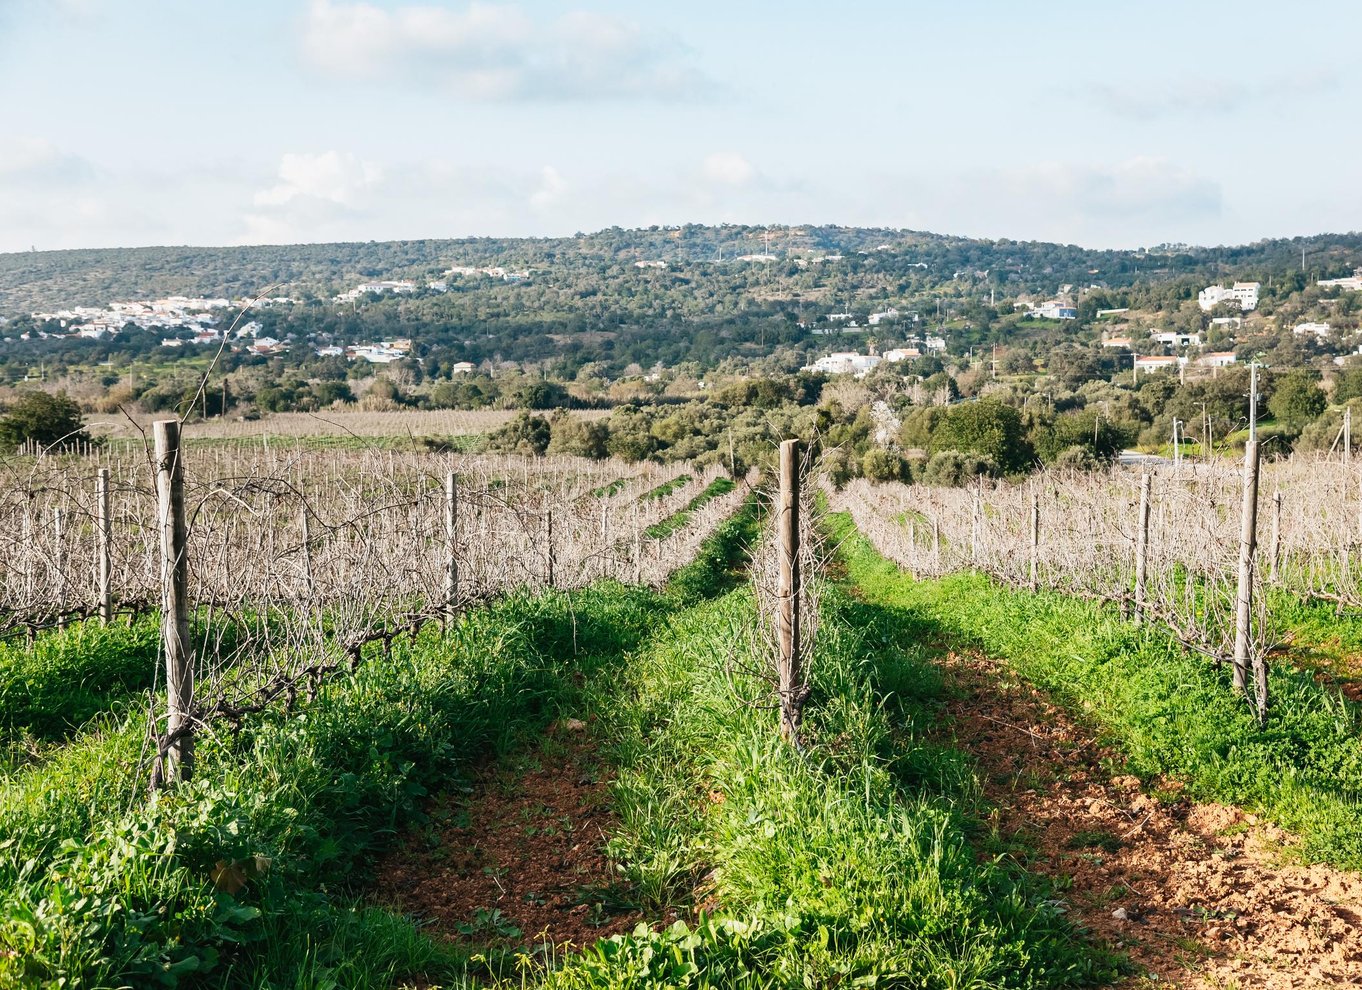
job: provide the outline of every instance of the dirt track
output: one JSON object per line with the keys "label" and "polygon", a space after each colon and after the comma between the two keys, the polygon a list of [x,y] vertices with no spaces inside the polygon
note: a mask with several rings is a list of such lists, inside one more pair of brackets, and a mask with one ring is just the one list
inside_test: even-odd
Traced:
{"label": "dirt track", "polygon": [[1120,761],[1064,712],[996,663],[973,654],[949,653],[939,660],[956,690],[947,707],[947,734],[976,758],[987,799],[995,806],[994,825],[1029,870],[1062,879],[1073,916],[1098,936],[1127,952],[1148,975],[1190,988],[1290,989],[1362,985],[1362,876],[1324,867],[1293,864],[1292,837],[1233,807],[1194,804],[1177,796],[1175,784],[1155,788],[1156,798],[1142,791],[1137,778],[1106,773]]}

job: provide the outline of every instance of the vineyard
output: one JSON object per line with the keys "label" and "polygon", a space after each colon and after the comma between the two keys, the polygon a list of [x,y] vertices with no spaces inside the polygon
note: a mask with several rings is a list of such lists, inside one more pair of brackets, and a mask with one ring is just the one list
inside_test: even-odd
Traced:
{"label": "vineyard", "polygon": [[[1329,957],[1321,981],[1360,975],[1362,943],[1330,905],[1362,903],[1362,743],[1346,657],[1362,653],[1362,500],[1356,472],[1326,460],[1264,464],[1261,539],[1248,541],[1253,597],[1243,609],[1243,474],[1232,464],[1052,475],[960,488],[854,482],[837,491],[793,441],[782,445],[777,476],[738,479],[689,465],[474,455],[380,445],[182,443],[175,424],[156,426],[156,444],[7,460],[0,473],[0,987],[545,987],[1086,986],[1145,972],[1192,985],[1273,985],[1295,937]],[[1194,832],[1212,808],[1235,828]],[[1327,671],[1306,661],[1328,647],[1341,661]],[[1242,652],[1254,675],[1235,683]]]}

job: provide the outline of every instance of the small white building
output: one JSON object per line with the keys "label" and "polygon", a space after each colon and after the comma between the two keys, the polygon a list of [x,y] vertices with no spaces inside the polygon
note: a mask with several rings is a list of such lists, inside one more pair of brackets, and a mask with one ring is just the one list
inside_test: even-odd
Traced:
{"label": "small white building", "polygon": [[1111,337],[1102,341],[1101,345],[1103,348],[1122,349],[1129,350],[1133,341],[1128,337]]}
{"label": "small white building", "polygon": [[1234,352],[1229,351],[1211,352],[1202,355],[1196,362],[1200,365],[1215,368],[1232,366],[1237,363],[1237,358]]}
{"label": "small white building", "polygon": [[1335,287],[1350,291],[1362,291],[1362,268],[1357,268],[1352,276],[1337,279],[1319,280],[1317,284],[1323,287]]}
{"label": "small white building", "polygon": [[1134,365],[1136,372],[1150,373],[1169,370],[1179,367],[1187,359],[1174,356],[1156,355],[1135,356]]}
{"label": "small white building", "polygon": [[1292,332],[1294,336],[1302,336],[1313,335],[1317,338],[1321,339],[1329,337],[1331,332],[1331,328],[1330,324],[1322,322],[1303,322],[1293,327]]}
{"label": "small white building", "polygon": [[475,370],[475,366],[472,362],[464,361],[454,363],[450,369],[451,375],[472,374]]}
{"label": "small white building", "polygon": [[1203,311],[1209,311],[1224,302],[1236,302],[1243,312],[1248,312],[1256,309],[1259,299],[1260,282],[1236,282],[1229,289],[1219,285],[1209,286],[1198,294],[1198,304]]}
{"label": "small white building", "polygon": [[915,359],[921,357],[921,351],[917,348],[913,347],[911,348],[897,348],[886,351],[884,355],[884,360],[891,362],[896,362]]}
{"label": "small white building", "polygon": [[883,359],[876,355],[864,355],[854,352],[835,352],[828,356],[817,359],[813,364],[803,367],[802,370],[832,375],[837,374],[852,374],[860,378],[880,364]]}
{"label": "small white building", "polygon": [[925,338],[924,345],[928,351],[945,351],[947,346],[944,337],[927,335]]}
{"label": "small white building", "polygon": [[1155,331],[1150,334],[1151,339],[1166,346],[1181,348],[1196,346],[1201,346],[1202,342],[1200,333],[1182,333],[1174,331]]}
{"label": "small white building", "polygon": [[891,307],[883,311],[869,314],[868,321],[870,325],[878,325],[880,322],[895,319],[899,316],[899,312],[895,308]]}

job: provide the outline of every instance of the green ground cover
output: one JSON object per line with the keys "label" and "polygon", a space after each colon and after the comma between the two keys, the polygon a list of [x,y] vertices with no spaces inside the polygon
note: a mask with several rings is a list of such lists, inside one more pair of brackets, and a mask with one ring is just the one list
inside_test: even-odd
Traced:
{"label": "green ground cover", "polygon": [[1272,704],[1267,727],[1260,731],[1248,704],[1231,692],[1229,671],[1181,648],[1163,632],[1123,621],[1115,608],[1051,593],[1031,594],[1006,588],[979,575],[959,575],[936,581],[914,581],[873,550],[845,516],[835,516],[831,522],[850,576],[870,600],[897,610],[905,622],[928,623],[927,635],[971,645],[1009,664],[1016,672],[1100,726],[1125,754],[1131,771],[1150,781],[1165,775],[1183,781],[1194,798],[1234,803],[1260,812],[1300,837],[1299,855],[1349,868],[1362,868],[1362,723],[1355,705],[1307,671],[1285,663],[1274,663],[1270,677]]}

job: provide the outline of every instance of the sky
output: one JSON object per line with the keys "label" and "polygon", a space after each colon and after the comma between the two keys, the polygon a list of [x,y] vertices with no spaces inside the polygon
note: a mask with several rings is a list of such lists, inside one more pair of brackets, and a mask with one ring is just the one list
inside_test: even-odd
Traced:
{"label": "sky", "polygon": [[492,236],[558,236],[616,226],[697,223],[844,224],[1130,248],[1166,243],[1225,244],[1362,228],[1362,77],[1354,57],[1362,10],[1356,0],[1317,0],[1304,4],[1148,0],[1138,5],[1069,0],[923,2],[691,0],[682,3],[419,0],[0,0],[0,251],[177,244],[209,245]]}

